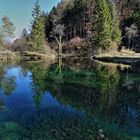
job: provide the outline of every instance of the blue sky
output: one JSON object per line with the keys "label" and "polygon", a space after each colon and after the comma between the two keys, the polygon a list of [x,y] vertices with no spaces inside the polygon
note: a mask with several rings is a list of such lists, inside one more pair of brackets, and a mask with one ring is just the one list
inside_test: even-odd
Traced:
{"label": "blue sky", "polygon": [[[32,16],[32,12],[33,6],[36,0],[0,0],[0,18],[4,15],[8,16],[10,19],[14,24],[16,28],[16,36],[19,36],[21,33],[24,27],[28,29],[30,28],[30,23],[32,19],[31,14]],[[46,11],[44,12],[50,11],[53,6],[57,5],[58,2],[60,2],[60,0],[39,0],[40,5],[42,10]]]}

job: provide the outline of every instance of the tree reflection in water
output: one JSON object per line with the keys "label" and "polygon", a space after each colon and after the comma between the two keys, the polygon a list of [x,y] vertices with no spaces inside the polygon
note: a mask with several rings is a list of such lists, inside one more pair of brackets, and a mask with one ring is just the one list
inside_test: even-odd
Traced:
{"label": "tree reflection in water", "polygon": [[[82,138],[84,135],[84,140],[89,140],[94,138],[96,134],[100,128],[104,130],[107,134],[110,139],[115,137],[120,140],[123,139],[129,140],[132,136],[137,137],[140,130],[139,121],[140,123],[140,89],[139,91],[140,83],[140,78],[139,73],[128,70],[122,69],[112,65],[107,66],[98,64],[97,63],[91,64],[87,63],[84,67],[82,63],[82,68],[78,66],[69,65],[65,63],[62,63],[62,59],[59,59],[58,64],[41,63],[37,63],[20,64],[21,69],[23,77],[30,79],[30,85],[33,102],[35,103],[37,110],[32,110],[30,107],[30,116],[27,115],[29,111],[29,106],[26,112],[24,107],[22,110],[24,117],[24,121],[16,119],[26,128],[31,130],[28,132],[30,133],[26,132],[28,136],[32,133],[32,139],[36,136],[42,137],[44,136],[49,139],[54,138],[60,139],[64,139],[68,137],[74,140],[78,138]],[[4,70],[0,77],[1,88],[4,92],[6,96],[10,95],[13,91],[17,89],[14,77],[8,77],[4,76]],[[26,102],[28,105],[30,101],[24,101],[28,99],[23,96],[20,100]],[[46,103],[50,100],[54,102],[59,102],[52,105]],[[43,101],[47,105],[46,108],[42,108]],[[44,100],[45,96],[49,99]],[[44,130],[49,132],[45,134]],[[3,102],[1,102],[1,103],[3,107]],[[69,109],[73,107],[73,110]],[[29,76],[29,72],[31,73]],[[20,111],[19,117],[21,113]]]}

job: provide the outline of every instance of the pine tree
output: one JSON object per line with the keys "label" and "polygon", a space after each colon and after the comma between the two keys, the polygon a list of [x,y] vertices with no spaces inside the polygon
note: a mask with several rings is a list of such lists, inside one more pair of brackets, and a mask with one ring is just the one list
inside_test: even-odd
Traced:
{"label": "pine tree", "polygon": [[92,42],[95,48],[99,51],[103,50],[107,50],[110,46],[112,35],[112,22],[111,15],[109,7],[107,0],[98,0],[96,3],[95,13],[92,15],[94,15],[93,19],[92,36]]}
{"label": "pine tree", "polygon": [[32,14],[33,19],[35,20],[39,17],[41,13],[41,9],[39,3],[39,1],[37,0],[35,3]]}
{"label": "pine tree", "polygon": [[46,17],[45,13],[41,11],[40,6],[38,2],[38,0],[35,4],[32,15],[33,19],[32,28],[30,39],[30,44],[33,50],[40,51],[42,51],[44,49],[45,39],[45,29]]}
{"label": "pine tree", "polygon": [[112,41],[117,43],[118,45],[120,43],[122,38],[121,35],[122,35],[120,27],[120,22],[119,17],[117,11],[117,9],[115,3],[111,1],[110,10],[111,15],[112,13]]}
{"label": "pine tree", "polygon": [[14,33],[15,29],[14,24],[10,21],[9,17],[5,16],[3,16],[2,20],[2,24],[0,28],[0,36],[2,40],[6,38],[13,38],[14,37]]}
{"label": "pine tree", "polygon": [[115,18],[117,19],[115,19],[113,24],[111,25],[113,25],[112,28],[112,41],[117,43],[118,45],[121,41],[122,37],[122,35],[120,27],[120,23],[118,17]]}

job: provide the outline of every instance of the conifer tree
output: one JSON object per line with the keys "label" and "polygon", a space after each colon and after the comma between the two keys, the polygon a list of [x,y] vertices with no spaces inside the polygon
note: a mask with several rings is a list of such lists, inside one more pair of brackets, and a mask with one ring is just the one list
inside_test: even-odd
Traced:
{"label": "conifer tree", "polygon": [[116,6],[114,2],[112,1],[110,1],[111,5],[110,6],[110,12],[112,15],[112,41],[117,43],[118,45],[121,41],[122,37],[121,38],[122,33],[121,32],[120,25],[119,16],[118,15]]}
{"label": "conifer tree", "polygon": [[95,48],[99,51],[108,49],[110,46],[111,41],[112,37],[112,20],[110,11],[109,6],[107,0],[98,0],[96,3],[95,13],[92,15],[94,15],[93,19],[92,36],[92,42]]}
{"label": "conifer tree", "polygon": [[39,1],[37,1],[34,6],[33,12],[32,15],[33,19],[32,28],[30,39],[30,44],[33,50],[40,51],[42,51],[44,49],[45,41],[45,29],[46,17],[45,13],[41,11],[40,6],[38,2]]}
{"label": "conifer tree", "polygon": [[118,18],[117,16],[112,25],[112,41],[117,43],[118,45],[121,41],[122,37],[121,35],[122,35],[120,27],[120,23]]}
{"label": "conifer tree", "polygon": [[5,16],[4,15],[2,19],[1,19],[0,34],[0,39],[1,41],[5,39],[9,39],[14,37],[15,26],[14,25],[10,20],[9,17]]}

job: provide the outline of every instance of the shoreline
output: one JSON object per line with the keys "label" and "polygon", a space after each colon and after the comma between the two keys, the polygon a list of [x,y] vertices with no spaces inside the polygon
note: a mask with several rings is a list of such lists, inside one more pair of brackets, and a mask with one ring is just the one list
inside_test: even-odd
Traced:
{"label": "shoreline", "polygon": [[[17,52],[3,51],[5,52],[0,52],[0,61],[14,61],[18,60],[25,61],[37,61],[50,60],[50,61],[55,59],[58,57],[54,54],[48,53],[50,54],[48,54],[36,52],[31,52],[27,51],[23,52]],[[111,63],[123,64],[132,65],[132,64],[140,62],[140,53],[128,53],[130,54],[122,53],[116,53],[112,54],[108,53],[109,54],[104,54],[94,55],[90,57],[92,61],[97,60],[102,62]],[[71,57],[83,57],[81,56],[76,56],[72,55],[66,56],[68,55],[63,54],[62,58]]]}
{"label": "shoreline", "polygon": [[121,53],[117,53],[119,54],[115,54],[109,55],[111,54],[105,54],[95,55],[91,57],[91,60],[96,60],[104,62],[109,62],[107,63],[111,62],[120,64],[124,64],[131,65],[135,63],[140,62],[140,53],[126,54],[128,55]]}
{"label": "shoreline", "polygon": [[53,54],[49,54],[34,52],[27,52],[29,51],[25,52],[17,52],[3,51],[5,52],[0,52],[0,61],[17,61],[15,60],[19,61],[17,60],[21,61],[19,60],[24,61],[33,61],[46,60],[50,60],[50,61],[55,59],[57,57]]}

